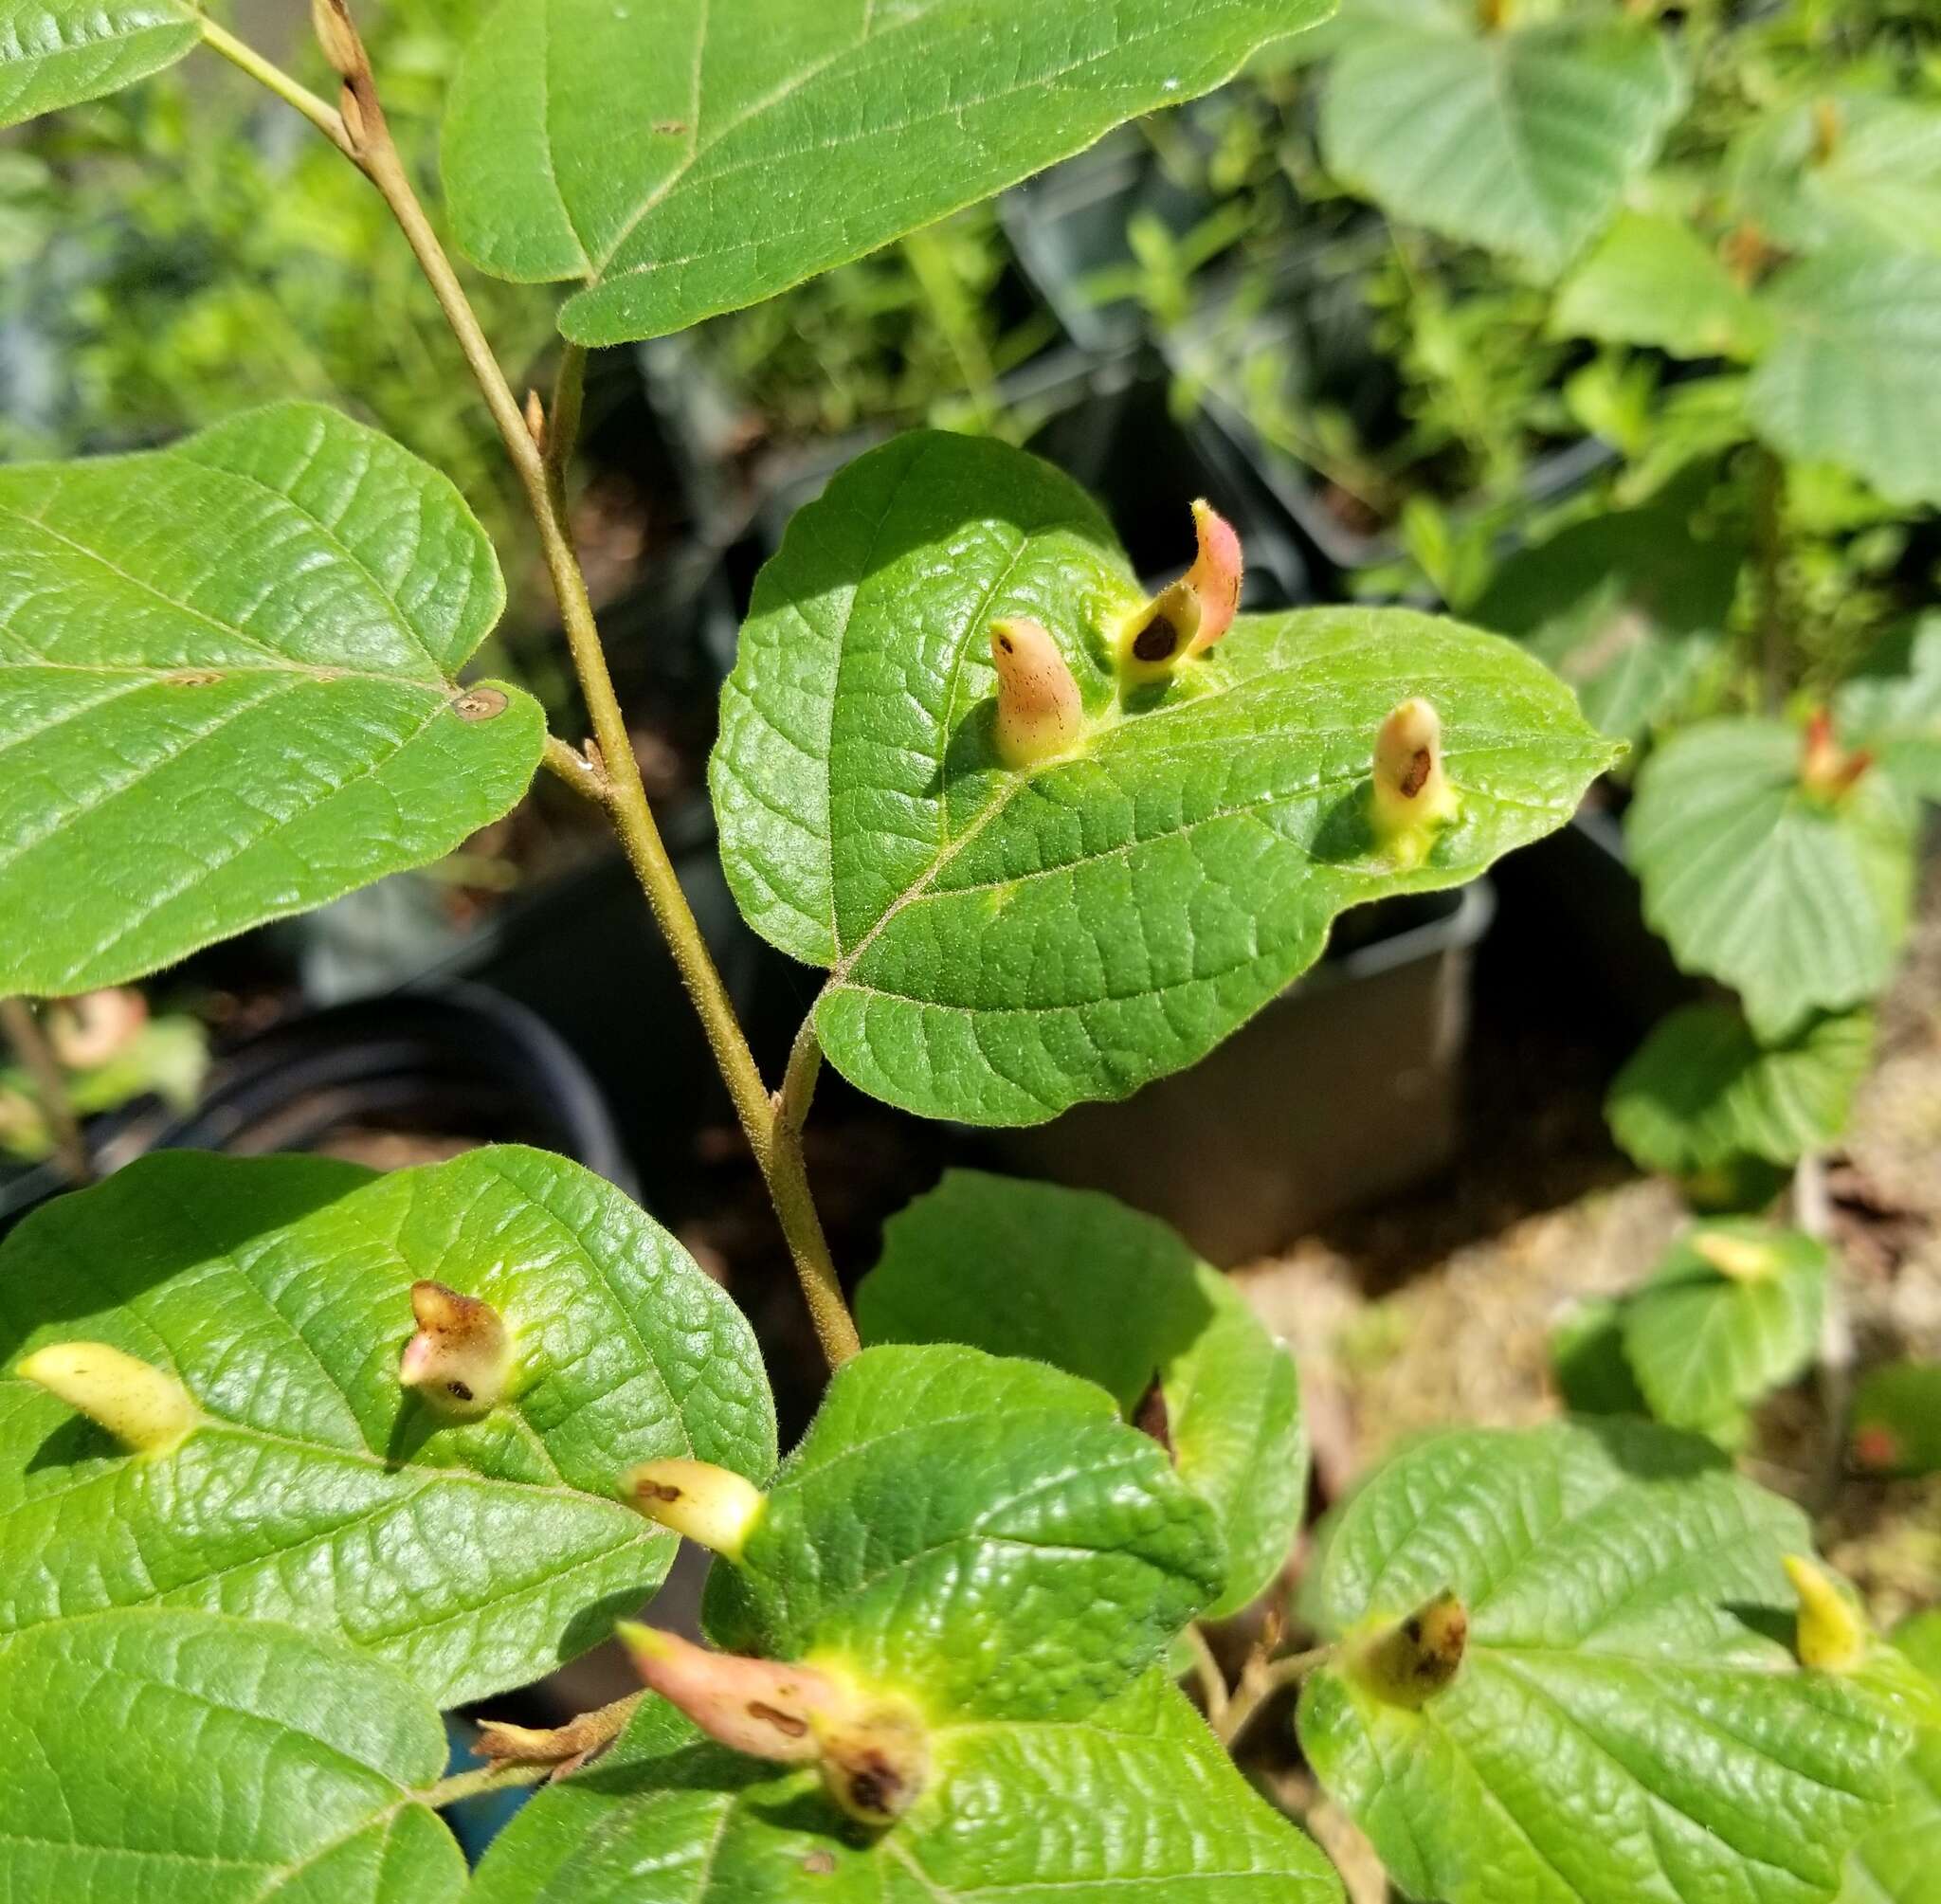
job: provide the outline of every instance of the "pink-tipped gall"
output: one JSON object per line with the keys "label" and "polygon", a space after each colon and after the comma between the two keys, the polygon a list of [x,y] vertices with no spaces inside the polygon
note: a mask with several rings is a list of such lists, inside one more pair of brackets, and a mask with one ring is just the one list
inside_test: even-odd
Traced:
{"label": "pink-tipped gall", "polygon": [[1022,770],[1072,753],[1084,735],[1085,716],[1078,682],[1067,660],[1044,626],[1027,617],[994,621],[989,634],[991,657],[998,678],[994,735],[998,754],[1007,766]]}
{"label": "pink-tipped gall", "polygon": [[413,1283],[410,1296],[417,1331],[406,1344],[399,1369],[400,1383],[417,1391],[434,1411],[460,1420],[475,1420],[486,1414],[505,1397],[513,1371],[512,1341],[501,1317],[488,1303],[429,1279]]}
{"label": "pink-tipped gall", "polygon": [[1134,682],[1162,679],[1182,661],[1206,652],[1225,635],[1237,615],[1244,568],[1240,540],[1231,525],[1202,499],[1191,504],[1198,549],[1193,562],[1185,574],[1126,619],[1117,641],[1121,675]]}

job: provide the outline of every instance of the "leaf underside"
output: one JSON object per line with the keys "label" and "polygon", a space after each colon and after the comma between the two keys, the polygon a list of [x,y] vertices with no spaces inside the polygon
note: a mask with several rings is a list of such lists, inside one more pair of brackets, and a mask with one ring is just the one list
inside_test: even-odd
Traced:
{"label": "leaf underside", "polygon": [[1772,1043],[1793,1036],[1815,1011],[1842,1011],[1873,997],[1884,985],[1906,928],[1913,878],[1912,824],[1906,803],[1880,772],[1868,772],[1835,804],[1817,801],[1799,785],[1801,734],[1779,721],[1734,719],[1706,723],[1678,734],[1647,760],[1625,821],[1625,837],[1642,883],[1646,920],[1666,938],[1680,967],[1732,985],[1759,1039]]}
{"label": "leaf underside", "polygon": [[1613,214],[1627,181],[1649,165],[1683,101],[1683,87],[1665,35],[1652,27],[1557,23],[1490,33],[1454,15],[1446,19],[1370,26],[1334,63],[1323,105],[1321,140],[1331,170],[1367,192],[1397,219],[1507,253],[1545,277],[1555,277]]}
{"label": "leaf underside", "polygon": [[103,96],[164,68],[186,55],[201,39],[200,27],[190,9],[172,0],[0,0],[0,127],[10,126],[42,114]]}

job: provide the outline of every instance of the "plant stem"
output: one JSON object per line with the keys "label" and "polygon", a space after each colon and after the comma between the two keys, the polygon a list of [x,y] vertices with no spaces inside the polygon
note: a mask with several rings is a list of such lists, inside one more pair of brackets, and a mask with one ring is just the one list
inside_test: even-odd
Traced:
{"label": "plant stem", "polygon": [[588,353],[586,347],[569,341],[564,344],[554,384],[553,399],[548,418],[544,458],[555,490],[555,507],[564,515],[564,476],[576,445],[582,418],[585,374]]}
{"label": "plant stem", "polygon": [[1202,1693],[1208,1723],[1218,1732],[1225,1714],[1229,1700],[1229,1694],[1224,1676],[1201,1627],[1195,1623],[1186,1627],[1184,1637],[1192,1654],[1195,1677]]}
{"label": "plant stem", "polygon": [[306,87],[206,15],[197,17],[204,42],[301,113],[354,162],[356,155],[341,115]]}
{"label": "plant stem", "polygon": [[1212,1725],[1216,1735],[1230,1753],[1252,1720],[1278,1691],[1297,1682],[1332,1655],[1333,1645],[1323,1645],[1270,1662],[1256,1658],[1249,1660],[1220,1718]]}
{"label": "plant stem", "polygon": [[557,1768],[548,1762],[487,1767],[447,1777],[437,1782],[423,1794],[426,1803],[434,1810],[464,1799],[502,1789],[537,1785],[548,1779]]}
{"label": "plant stem", "polygon": [[93,1174],[86,1145],[67,1090],[64,1073],[33,1009],[23,997],[0,998],[0,1028],[32,1080],[35,1096],[46,1119],[54,1146],[55,1156],[64,1176],[77,1188],[91,1182]]}
{"label": "plant stem", "polygon": [[[556,472],[536,442],[405,169],[378,100],[369,59],[340,0],[318,0],[330,32],[324,45],[343,78],[342,105],[337,114],[231,35],[208,25],[208,43],[301,110],[342,148],[377,189],[394,216],[435,295],[503,441],[533,516],[599,753],[601,797],[693,1002],[784,1230],[822,1346],[833,1368],[860,1347],[808,1188],[798,1145],[774,1143],[775,1109],[652,816],[568,524]],[[568,345],[550,438],[568,445],[576,431],[584,350]],[[579,786],[585,778],[549,749],[546,764]]]}

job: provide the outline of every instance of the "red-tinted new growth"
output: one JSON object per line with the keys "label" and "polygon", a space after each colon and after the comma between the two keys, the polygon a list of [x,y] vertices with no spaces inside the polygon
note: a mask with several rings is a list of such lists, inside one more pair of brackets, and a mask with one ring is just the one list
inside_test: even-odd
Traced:
{"label": "red-tinted new growth", "polygon": [[1240,540],[1232,526],[1202,499],[1191,504],[1198,546],[1195,560],[1185,574],[1127,619],[1117,641],[1121,674],[1133,680],[1156,680],[1170,673],[1180,661],[1206,651],[1228,632],[1238,610],[1243,568]]}
{"label": "red-tinted new growth", "polygon": [[489,1304],[434,1281],[421,1280],[412,1285],[410,1295],[418,1330],[405,1347],[398,1377],[405,1387],[415,1388],[434,1410],[462,1420],[482,1417],[503,1398],[512,1370],[512,1344],[502,1320]]}
{"label": "red-tinted new growth", "polygon": [[997,750],[1006,765],[1021,770],[1072,752],[1083,736],[1085,718],[1079,689],[1068,662],[1047,630],[1034,619],[1019,618],[993,622],[990,631],[991,658],[998,676],[995,735]]}
{"label": "red-tinted new growth", "polygon": [[1873,764],[1873,755],[1865,750],[1845,751],[1838,741],[1829,710],[1821,707],[1809,719],[1802,748],[1799,782],[1806,791],[1823,802],[1835,802],[1853,787]]}

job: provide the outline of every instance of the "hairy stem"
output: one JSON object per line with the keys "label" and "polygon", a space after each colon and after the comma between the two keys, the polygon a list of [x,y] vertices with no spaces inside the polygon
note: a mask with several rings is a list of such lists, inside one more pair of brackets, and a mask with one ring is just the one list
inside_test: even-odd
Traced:
{"label": "hairy stem", "polygon": [[[795,1145],[774,1144],[775,1109],[653,818],[566,518],[557,470],[535,436],[413,187],[386,122],[367,54],[341,0],[318,0],[317,10],[325,51],[344,81],[340,107],[336,113],[242,43],[206,22],[208,43],[302,111],[341,147],[377,189],[406,237],[477,382],[527,498],[599,753],[599,793],[692,999],[782,1225],[825,1354],[833,1367],[856,1352],[858,1343]],[[576,430],[584,352],[569,345],[549,439],[568,448]],[[549,749],[546,764],[579,786],[587,783]]]}
{"label": "hairy stem", "polygon": [[503,1789],[535,1785],[545,1782],[556,1768],[551,1763],[491,1766],[447,1777],[437,1782],[423,1794],[426,1803],[435,1810],[467,1798]]}
{"label": "hairy stem", "polygon": [[1244,1732],[1262,1708],[1280,1689],[1297,1684],[1332,1655],[1333,1645],[1324,1645],[1271,1661],[1256,1658],[1249,1660],[1221,1716],[1212,1722],[1215,1734],[1230,1753]]}
{"label": "hairy stem", "polygon": [[63,1175],[76,1187],[90,1183],[93,1174],[87,1148],[67,1090],[64,1074],[45,1031],[29,1004],[21,997],[0,998],[0,1027],[33,1083],[35,1097],[45,1119],[54,1144],[54,1154]]}

